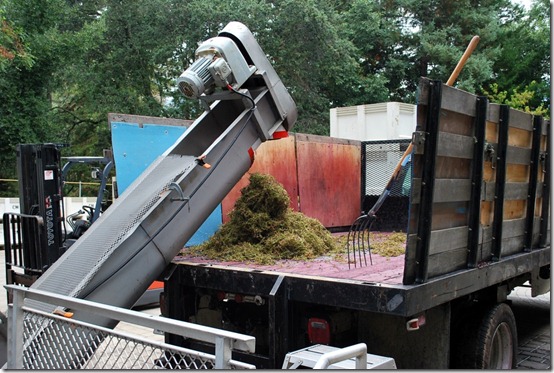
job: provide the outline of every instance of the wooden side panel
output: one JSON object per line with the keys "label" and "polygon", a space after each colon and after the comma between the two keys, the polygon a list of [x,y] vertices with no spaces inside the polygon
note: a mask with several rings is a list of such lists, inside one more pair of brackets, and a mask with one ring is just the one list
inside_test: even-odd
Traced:
{"label": "wooden side panel", "polygon": [[[500,260],[504,257],[522,252],[536,247],[540,237],[539,226],[542,217],[543,197],[548,191],[544,181],[545,159],[547,144],[547,131],[542,127],[538,140],[535,119],[532,115],[485,101],[471,94],[444,85],[438,91],[436,82],[422,79],[418,101],[418,115],[413,157],[413,172],[411,202],[407,249],[405,260],[404,284],[424,282],[431,278],[474,266],[481,266],[492,260]],[[478,129],[484,129],[484,139],[483,148],[474,146],[478,141]],[[423,203],[430,199],[432,204],[431,213]],[[474,203],[473,193],[479,194],[480,203]],[[437,136],[431,136],[430,131],[434,128],[438,128]],[[436,139],[436,145],[430,145],[429,139]],[[473,160],[481,155],[483,159],[478,163]],[[479,231],[474,234],[470,226]],[[537,157],[539,165],[532,158]],[[433,175],[431,184],[429,175]]]}
{"label": "wooden side panel", "polygon": [[[514,254],[522,251],[525,245],[525,227],[527,216],[527,200],[529,192],[530,170],[532,151],[533,127],[533,116],[510,108],[507,146],[506,151],[506,165],[505,180],[496,181],[495,161],[485,162],[484,169],[484,180],[481,207],[481,222],[483,230],[481,245],[481,261],[489,261],[494,254],[492,238],[492,225],[501,218],[502,229],[501,244],[501,256]],[[489,104],[486,139],[497,152],[498,150],[498,132],[500,120],[500,106],[495,104]],[[495,190],[497,182],[502,182],[504,186],[504,200],[497,203],[503,203],[503,212],[501,217],[494,217]]]}
{"label": "wooden side panel", "polygon": [[241,189],[248,185],[251,173],[261,173],[273,175],[277,181],[281,183],[286,190],[291,200],[291,208],[298,211],[298,184],[296,167],[295,144],[295,135],[290,136],[282,139],[264,142],[258,148],[255,153],[255,159],[250,169],[227,195],[222,202],[222,207],[223,223],[226,223],[229,219],[228,215],[232,210],[236,201],[240,196]]}
{"label": "wooden side panel", "polygon": [[[472,161],[474,145],[474,119],[476,103],[476,97],[455,89],[443,87],[435,158],[432,215],[430,223],[430,230],[426,273],[419,277],[432,277],[464,268],[467,262],[468,217],[472,183]],[[418,211],[421,200],[420,192],[422,181],[421,177],[425,164],[428,160],[425,155],[414,157],[414,175],[411,211]],[[427,120],[426,103],[420,100],[421,110],[418,110],[418,130],[427,132]],[[421,222],[417,221],[418,214],[411,215],[410,233],[416,235],[416,239],[412,239],[407,242],[418,243],[417,234],[421,234],[421,227],[417,228]],[[423,253],[426,249],[416,247],[408,248]],[[423,147],[416,147],[416,155]],[[405,282],[410,279],[405,276]]]}
{"label": "wooden side panel", "polygon": [[296,146],[298,166],[299,201],[300,211],[309,216],[317,219],[327,228],[348,226],[359,216],[360,210],[361,151],[359,142],[334,139],[326,137],[296,134]]}

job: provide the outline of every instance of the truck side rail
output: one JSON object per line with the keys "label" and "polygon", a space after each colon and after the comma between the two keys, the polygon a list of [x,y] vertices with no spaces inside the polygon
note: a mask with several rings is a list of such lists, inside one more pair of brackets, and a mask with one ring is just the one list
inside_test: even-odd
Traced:
{"label": "truck side rail", "polygon": [[550,151],[548,137],[550,122],[540,117],[501,105],[490,103],[486,99],[422,77],[419,90],[417,124],[413,137],[414,148],[412,160],[413,166],[412,190],[403,284],[407,285],[424,283],[433,278],[498,262],[509,256],[550,247],[549,208],[550,189],[549,174]]}
{"label": "truck side rail", "polygon": [[[230,368],[243,369],[256,367],[232,359],[232,349],[253,353],[255,349],[255,337],[190,323],[155,316],[107,305],[39,290],[12,285],[6,285],[7,289],[13,292],[13,302],[8,311],[8,352],[7,369],[65,369],[69,367],[93,369],[168,368],[221,369]],[[24,306],[25,297],[57,306],[59,311],[63,308],[96,314],[108,318],[162,331],[205,342],[215,344],[215,355],[208,354],[167,344],[150,341],[140,337],[116,331],[96,325],[71,319],[71,314],[64,311],[50,314]],[[50,339],[52,350],[48,353],[33,349],[34,338],[41,338],[44,342]],[[74,344],[79,351],[83,351],[82,344],[92,342],[87,352],[79,354],[71,354]],[[47,333],[53,329],[63,331],[64,338],[60,339]],[[50,327],[44,328],[47,323]]]}

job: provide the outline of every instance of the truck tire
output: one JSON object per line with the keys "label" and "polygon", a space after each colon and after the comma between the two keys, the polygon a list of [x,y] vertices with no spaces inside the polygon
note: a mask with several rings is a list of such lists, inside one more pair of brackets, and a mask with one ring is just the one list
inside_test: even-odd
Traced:
{"label": "truck tire", "polygon": [[516,367],[517,343],[517,332],[515,318],[511,309],[506,303],[500,303],[477,314],[470,324],[465,326],[465,332],[462,332],[461,339],[457,345],[459,350],[451,352],[457,355],[455,360],[457,367],[471,369],[511,369]]}

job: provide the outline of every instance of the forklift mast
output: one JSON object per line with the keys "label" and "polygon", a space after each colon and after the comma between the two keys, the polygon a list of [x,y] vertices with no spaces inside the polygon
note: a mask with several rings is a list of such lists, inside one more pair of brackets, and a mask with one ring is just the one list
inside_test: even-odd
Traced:
{"label": "forklift mast", "polygon": [[61,208],[62,198],[61,190],[62,184],[60,165],[61,159],[60,149],[64,145],[51,144],[21,144],[17,146],[17,169],[19,182],[20,214],[39,216],[44,224],[39,225],[39,241],[30,238],[36,236],[36,228],[22,220],[22,236],[23,252],[25,256],[26,267],[43,272],[62,255],[64,251],[63,243],[64,239],[62,228],[62,212]]}

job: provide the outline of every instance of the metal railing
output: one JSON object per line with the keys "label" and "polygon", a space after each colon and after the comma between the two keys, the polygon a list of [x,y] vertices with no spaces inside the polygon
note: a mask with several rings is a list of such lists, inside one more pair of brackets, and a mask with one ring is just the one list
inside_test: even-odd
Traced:
{"label": "metal railing", "polygon": [[[398,172],[396,178],[392,179],[395,169],[412,141],[408,139],[398,139],[394,140],[368,141],[361,142],[361,206],[362,216],[367,215],[370,210],[378,217],[371,224],[371,231],[405,231],[408,223],[409,202],[411,191],[412,173],[409,158],[404,159],[405,164]],[[366,219],[361,219],[361,223],[370,224]]]}
{"label": "metal railing", "polygon": [[[366,141],[361,143],[361,156],[362,160],[361,165],[361,172],[362,176],[361,185],[362,199],[365,195],[374,196],[380,196],[385,188],[398,162],[409,145],[411,141],[410,139],[398,139],[394,140]],[[396,196],[400,197],[408,195],[411,187],[411,179],[409,174],[407,178],[402,176],[397,184],[393,185],[390,192],[391,196]]]}
{"label": "metal railing", "polygon": [[314,369],[328,369],[329,366],[335,363],[347,360],[355,357],[355,369],[359,370],[363,369],[367,369],[367,347],[365,343],[360,343],[355,345],[347,347],[334,351],[323,354],[319,359],[313,368]]}
{"label": "metal railing", "polygon": [[[185,369],[252,369],[256,366],[232,360],[232,349],[253,353],[255,349],[255,337],[190,323],[149,315],[134,311],[20,286],[6,285],[7,289],[13,292],[13,302],[8,309],[8,344],[7,369]],[[24,306],[25,298],[54,305],[60,309],[64,308],[88,313],[149,328],[184,337],[214,344],[215,348],[215,355],[209,354],[164,343],[151,341],[137,335],[117,331],[54,314],[48,314]]]}

